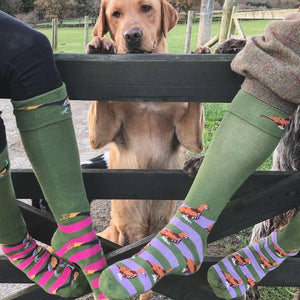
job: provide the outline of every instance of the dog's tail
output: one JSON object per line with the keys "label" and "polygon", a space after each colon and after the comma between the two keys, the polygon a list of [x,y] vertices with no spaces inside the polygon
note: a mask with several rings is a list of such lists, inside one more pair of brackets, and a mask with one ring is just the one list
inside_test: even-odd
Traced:
{"label": "dog's tail", "polygon": [[81,168],[84,169],[108,169],[109,163],[109,151],[106,151],[100,155],[87,161],[81,163]]}

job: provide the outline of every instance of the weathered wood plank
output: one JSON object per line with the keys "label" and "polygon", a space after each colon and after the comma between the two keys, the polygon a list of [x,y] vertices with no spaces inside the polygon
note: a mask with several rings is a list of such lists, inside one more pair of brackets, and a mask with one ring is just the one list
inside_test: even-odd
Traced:
{"label": "weathered wood plank", "polygon": [[[218,262],[221,258],[219,257],[206,257],[206,258],[199,272],[190,276],[180,276],[170,275],[165,277],[157,283],[153,290],[163,294],[176,300],[183,299],[199,299],[200,292],[202,299],[219,299],[212,294],[208,284],[206,276],[208,268],[212,265]],[[277,269],[269,273],[258,285],[263,286],[300,286],[300,258],[289,258]],[[205,295],[202,295],[204,291]]]}
{"label": "weathered wood plank", "polygon": [[[236,232],[289,209],[300,206],[300,179],[300,172],[282,174],[277,172],[273,175],[262,175],[266,173],[271,174],[274,172],[258,172],[251,176],[249,179],[233,197],[233,199],[222,213],[212,232],[209,237],[210,242]],[[96,187],[102,186],[103,189],[107,188],[106,184],[108,185],[113,183],[111,192],[117,190],[127,189],[131,185],[129,198],[146,199],[173,199],[169,196],[174,196],[174,199],[181,199],[177,196],[172,194],[174,190],[181,193],[183,199],[189,188],[191,183],[186,175],[178,171],[173,172],[169,171],[164,172],[144,171],[131,172],[129,171],[120,172],[114,171],[104,171],[108,177],[106,182],[105,176],[100,180],[96,180],[93,184],[92,179],[85,176],[86,175],[98,175],[98,173],[86,171],[83,178],[92,185],[87,187],[87,193],[95,188],[98,193],[99,199],[103,199],[105,195],[120,196],[108,193],[104,195],[100,189],[98,192]],[[56,226],[55,221],[48,219],[36,209],[21,203],[21,208],[24,214],[24,218],[28,223],[30,233],[36,238],[48,244]],[[26,198],[24,194],[18,194],[18,185],[16,185],[16,192],[19,198]],[[186,181],[186,185],[183,190],[177,188],[184,186],[184,177]],[[111,174],[118,177],[108,179]],[[115,182],[119,184],[118,189],[115,189]],[[129,176],[133,176],[129,182],[127,181]],[[30,188],[30,179],[27,184]],[[43,225],[43,230],[39,227]],[[246,193],[242,192],[243,188]],[[12,172],[16,175],[20,174]],[[30,175],[29,171],[26,175]],[[24,185],[24,178],[22,182]]]}
{"label": "weathered wood plank", "polygon": [[279,10],[257,11],[241,12],[237,12],[233,14],[233,17],[239,19],[253,19],[251,20],[258,19],[268,19],[272,20],[279,19],[283,19],[288,15],[293,13],[297,13],[299,11],[296,9],[287,9],[283,10]]}
{"label": "weathered wood plank", "polygon": [[[89,200],[98,199],[175,199],[180,200],[184,199],[193,181],[181,170],[140,170],[82,170],[87,195]],[[44,197],[32,170],[26,169],[20,169],[18,170],[12,170],[12,177],[17,199],[38,199]],[[270,184],[274,184],[294,174],[293,172],[255,172],[241,187],[236,193],[234,198],[238,197]],[[116,190],[116,183],[119,185]]]}
{"label": "weathered wood plank", "polygon": [[182,54],[128,55],[102,55],[70,54],[56,54],[55,57],[58,68],[67,86],[70,99],[85,100],[158,101],[177,101],[230,102],[240,87],[244,78],[231,71],[230,64],[234,55],[186,55]]}
{"label": "weathered wood plank", "polygon": [[28,279],[28,277],[22,272],[13,265],[8,260],[4,255],[0,255],[0,283],[32,283],[32,281]]}
{"label": "weathered wood plank", "polygon": [[227,205],[225,210],[221,214],[213,229],[213,230],[209,236],[208,241],[213,241],[253,225],[287,210],[287,209],[295,208],[300,206],[300,172],[296,172],[295,174],[280,181],[275,184],[269,185],[260,189],[233,200]]}
{"label": "weathered wood plank", "polygon": [[[199,272],[190,276],[181,276],[171,275],[167,276],[157,283],[158,284],[154,287],[154,291],[158,292],[174,299],[199,299],[199,294],[204,299],[213,300],[217,299],[208,285],[207,278],[206,276],[208,268],[222,259],[222,257],[206,257]],[[263,286],[300,286],[300,258],[289,258],[277,269],[269,273],[258,285]],[[0,270],[6,270],[5,277],[0,273],[0,281],[2,277],[11,282],[16,283],[28,282],[25,276],[21,275],[24,274],[16,268],[11,271],[11,264],[5,259],[0,259]],[[40,290],[36,290],[36,292],[40,292],[42,296],[45,293]],[[55,296],[49,296],[49,299],[55,299]],[[17,298],[20,299],[30,299],[28,298]],[[24,281],[20,280],[23,276]],[[293,273],[293,277],[289,275]],[[43,298],[35,298],[39,300]],[[110,260],[109,264],[113,262]],[[128,256],[130,256],[127,252]]]}
{"label": "weathered wood plank", "polygon": [[238,19],[237,18],[233,18],[234,20],[235,26],[238,32],[240,39],[247,39],[247,38],[241,26],[241,24],[240,24]]}
{"label": "weathered wood plank", "polygon": [[[18,200],[18,205],[20,208],[25,221],[27,225],[27,228],[32,237],[46,244],[50,245],[52,237],[57,228],[56,222],[52,216],[38,209],[28,205]],[[106,239],[100,238],[103,248],[105,254],[117,249],[121,247],[120,246]]]}

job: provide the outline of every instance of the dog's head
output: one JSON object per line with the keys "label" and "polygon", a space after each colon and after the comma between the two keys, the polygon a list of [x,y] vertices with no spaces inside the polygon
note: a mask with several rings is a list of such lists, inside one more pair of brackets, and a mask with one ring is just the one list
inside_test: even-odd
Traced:
{"label": "dog's head", "polygon": [[101,8],[98,20],[93,31],[93,36],[103,37],[108,31],[117,48],[117,53],[159,53],[164,52],[160,49],[160,45],[163,39],[164,40],[168,33],[177,23],[178,15],[175,9],[165,0],[102,0]]}

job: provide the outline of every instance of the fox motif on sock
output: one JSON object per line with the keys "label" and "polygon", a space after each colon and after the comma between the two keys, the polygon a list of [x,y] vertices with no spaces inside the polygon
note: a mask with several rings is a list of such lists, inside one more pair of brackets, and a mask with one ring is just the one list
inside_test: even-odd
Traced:
{"label": "fox motif on sock", "polygon": [[198,220],[203,213],[203,211],[208,209],[208,206],[204,204],[201,205],[201,206],[195,209],[192,208],[186,205],[184,205],[180,206],[178,210],[185,216],[189,219],[194,220]]}
{"label": "fox motif on sock", "polygon": [[[204,253],[208,231],[214,225],[215,221],[202,216],[208,209],[208,205],[204,204],[196,208],[194,208],[185,204],[180,207],[168,226],[162,229],[157,236],[138,253],[132,257],[124,260],[117,264],[111,266],[103,271],[109,275],[109,280],[103,281],[103,276],[100,277],[101,286],[105,295],[107,290],[111,292],[118,290],[123,294],[118,296],[106,295],[110,298],[127,298],[135,294],[143,293],[149,290],[160,280],[167,274],[189,275],[198,271],[203,261]],[[110,287],[105,286],[106,281]]]}
{"label": "fox motif on sock", "polygon": [[154,262],[147,261],[147,263],[151,266],[151,270],[152,269],[154,274],[156,277],[155,281],[156,281],[160,279],[164,276],[171,271],[172,271],[172,268],[171,268],[167,270],[166,270],[162,267],[157,264],[153,263]]}
{"label": "fox motif on sock", "polygon": [[278,247],[274,242],[273,245],[275,251],[278,256],[282,257],[287,256],[289,255],[297,252],[297,249],[295,249],[291,251],[287,252]]}
{"label": "fox motif on sock", "polygon": [[118,266],[120,272],[120,276],[127,279],[131,279],[135,278],[140,274],[145,275],[146,273],[146,272],[143,268],[133,271],[128,268],[122,266]]}
{"label": "fox motif on sock", "polygon": [[247,264],[251,264],[251,262],[249,258],[243,258],[240,254],[236,253],[235,253],[233,254],[232,255],[234,264],[237,264],[241,266],[245,266]]}
{"label": "fox motif on sock", "polygon": [[227,273],[226,273],[222,271],[222,273],[224,276],[228,285],[234,288],[238,286],[238,285],[242,283],[242,280],[238,279],[235,279],[231,274]]}
{"label": "fox motif on sock", "polygon": [[168,229],[164,229],[160,232],[163,237],[164,238],[169,241],[173,243],[180,243],[183,238],[189,239],[187,234],[183,232],[179,233],[175,233]]}
{"label": "fox motif on sock", "polygon": [[278,262],[271,263],[271,262],[262,255],[259,253],[258,253],[260,260],[261,263],[260,264],[264,270],[265,268],[270,269],[271,269],[277,266],[278,264]]}
{"label": "fox motif on sock", "polygon": [[200,269],[201,265],[202,264],[196,265],[195,262],[193,260],[186,257],[185,256],[186,264],[186,268],[182,271],[188,275],[192,274],[196,272]]}
{"label": "fox motif on sock", "polygon": [[275,123],[277,124],[278,128],[282,129],[282,130],[289,124],[292,119],[292,116],[290,116],[286,118],[272,117],[264,115],[261,116],[267,118],[271,120]]}

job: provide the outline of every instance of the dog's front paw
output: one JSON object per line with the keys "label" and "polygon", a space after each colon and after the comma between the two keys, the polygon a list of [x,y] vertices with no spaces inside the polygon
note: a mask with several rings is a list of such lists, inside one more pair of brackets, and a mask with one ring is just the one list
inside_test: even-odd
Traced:
{"label": "dog's front paw", "polygon": [[105,37],[101,38],[102,37],[95,36],[89,44],[87,45],[86,49],[86,53],[89,54],[113,54],[117,53],[115,44],[112,41]]}
{"label": "dog's front paw", "polygon": [[199,155],[201,156],[193,157],[192,157],[186,161],[185,161],[184,165],[183,170],[189,177],[194,178],[195,178],[200,167],[203,161],[205,156],[203,155]]}
{"label": "dog's front paw", "polygon": [[221,43],[216,47],[215,52],[215,53],[226,54],[236,54],[242,50],[246,44],[246,40],[242,39],[237,39],[231,38]]}
{"label": "dog's front paw", "polygon": [[211,52],[210,48],[206,46],[202,46],[198,47],[194,50],[196,51],[192,51],[192,54],[210,54]]}

